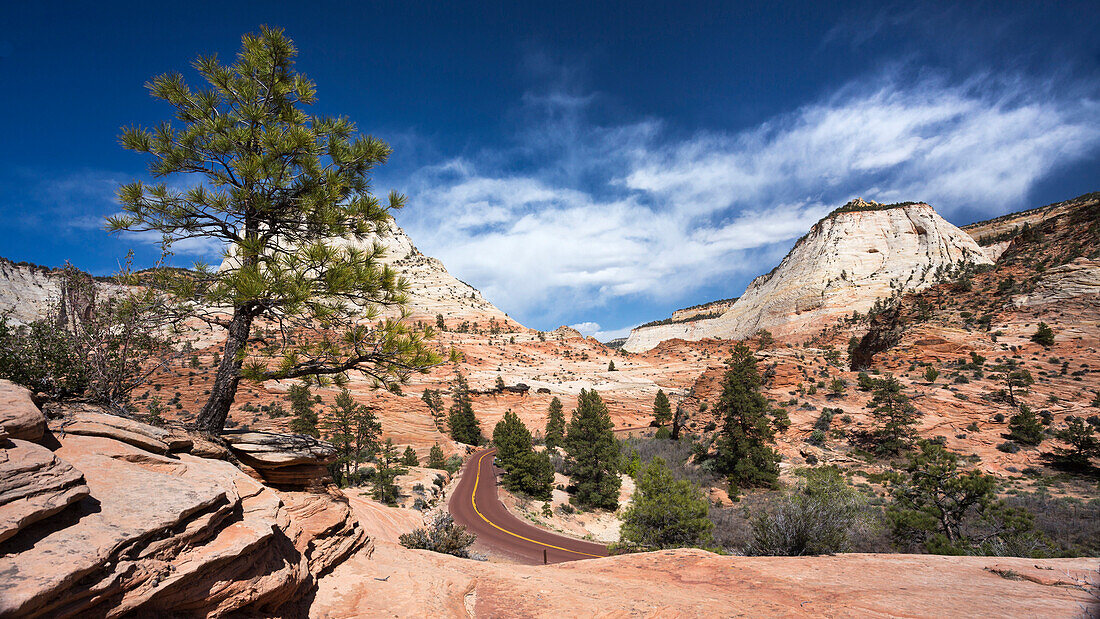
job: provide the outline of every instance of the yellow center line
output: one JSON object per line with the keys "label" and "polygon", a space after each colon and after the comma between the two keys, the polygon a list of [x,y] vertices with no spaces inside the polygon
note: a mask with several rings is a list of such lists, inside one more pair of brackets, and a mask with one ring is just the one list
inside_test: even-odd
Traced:
{"label": "yellow center line", "polygon": [[486,452],[479,457],[476,465],[475,484],[471,499],[473,509],[486,523],[503,532],[523,540],[539,545],[563,551],[595,558],[602,558],[602,556],[568,549],[534,540],[515,533],[504,528],[491,521],[478,510],[476,502],[476,494],[479,484],[482,461],[490,452]]}

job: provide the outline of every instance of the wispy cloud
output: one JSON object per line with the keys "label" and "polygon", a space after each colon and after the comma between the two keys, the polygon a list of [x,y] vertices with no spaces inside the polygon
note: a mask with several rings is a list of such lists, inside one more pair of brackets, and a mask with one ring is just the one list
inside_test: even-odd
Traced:
{"label": "wispy cloud", "polygon": [[926,200],[947,216],[962,209],[994,215],[1022,206],[1032,186],[1053,170],[1088,155],[1100,145],[1097,100],[1025,79],[997,80],[985,75],[957,84],[931,74],[908,79],[898,67],[847,85],[825,97],[737,133],[701,133],[679,141],[668,140],[661,122],[650,119],[610,127],[587,121],[591,98],[575,95],[527,97],[543,120],[524,129],[515,146],[439,162],[416,171],[409,186],[412,208],[401,219],[419,245],[507,310],[542,322],[575,315],[577,311],[631,299],[672,300],[724,279],[754,275],[771,267],[793,240],[830,209],[857,195],[881,201]]}

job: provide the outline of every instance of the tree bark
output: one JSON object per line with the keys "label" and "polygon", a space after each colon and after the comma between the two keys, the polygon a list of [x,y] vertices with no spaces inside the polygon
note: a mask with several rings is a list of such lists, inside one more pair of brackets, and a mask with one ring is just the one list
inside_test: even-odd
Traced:
{"label": "tree bark", "polygon": [[208,400],[200,412],[197,421],[197,427],[200,431],[217,434],[223,430],[239,384],[243,359],[240,354],[248,340],[253,316],[243,308],[236,308],[229,326],[223,354]]}

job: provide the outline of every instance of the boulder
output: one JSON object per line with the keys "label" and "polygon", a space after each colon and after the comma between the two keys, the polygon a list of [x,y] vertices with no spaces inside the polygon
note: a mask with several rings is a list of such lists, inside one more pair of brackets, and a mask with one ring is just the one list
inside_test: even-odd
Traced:
{"label": "boulder", "polygon": [[89,488],[85,485],[82,473],[44,447],[27,441],[0,438],[0,542],[12,537],[20,530],[35,522],[45,519],[63,510],[68,506],[88,496]]}
{"label": "boulder", "polygon": [[0,379],[0,425],[10,437],[30,441],[39,441],[43,435],[46,427],[46,417],[32,399],[30,391],[7,380]]}

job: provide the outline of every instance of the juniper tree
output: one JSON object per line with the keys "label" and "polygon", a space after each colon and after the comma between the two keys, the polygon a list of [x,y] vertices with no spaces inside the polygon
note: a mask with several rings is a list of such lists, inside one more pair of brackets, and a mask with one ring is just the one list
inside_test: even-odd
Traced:
{"label": "juniper tree", "polygon": [[545,432],[544,443],[549,450],[564,445],[565,421],[562,404],[559,398],[555,396],[550,402],[548,412],[548,416],[545,428]]}
{"label": "juniper tree", "polygon": [[[385,248],[367,239],[388,230],[392,211],[404,205],[405,197],[392,192],[385,203],[371,194],[370,172],[388,159],[392,149],[375,137],[361,135],[349,119],[310,115],[306,108],[316,101],[315,83],[293,69],[297,50],[282,30],[263,27],[259,34],[246,34],[234,63],[223,66],[216,56],[201,56],[192,63],[208,84],[193,90],[177,72],[160,75],[146,85],[153,97],[171,104],[176,117],[153,128],[125,127],[119,137],[123,148],[150,155],[149,171],[157,183],[132,182],[118,189],[123,213],[107,219],[107,230],[158,233],[167,252],[177,242],[200,238],[225,248],[220,270],[198,263],[193,273],[170,274],[164,287],[177,302],[176,311],[225,330],[226,341],[210,394],[197,419],[198,428],[210,432],[221,432],[241,380],[309,379],[345,381],[349,372],[358,370],[388,389],[440,360],[424,343],[431,333],[410,327],[404,320],[407,284],[381,261]],[[254,331],[261,324],[272,326],[279,343],[260,342]],[[179,175],[199,179],[189,190],[161,180]],[[391,308],[396,317],[382,318],[382,309]]]}
{"label": "juniper tree", "polygon": [[576,500],[581,506],[614,509],[618,506],[618,497],[621,481],[618,475],[621,457],[619,448],[612,430],[613,426],[608,410],[596,390],[581,390],[577,407],[573,412],[567,431],[565,446],[568,457],[567,469],[577,489],[575,495]]}
{"label": "juniper tree", "polygon": [[729,478],[731,488],[760,486],[773,487],[777,484],[779,454],[768,444],[774,442],[773,430],[767,417],[768,403],[760,391],[760,378],[752,351],[744,343],[738,343],[727,363],[729,368],[723,376],[722,391],[714,412],[724,421],[716,443],[717,469]]}
{"label": "juniper tree", "polygon": [[653,407],[653,412],[654,420],[657,425],[662,425],[666,424],[672,420],[672,412],[670,403],[667,396],[662,389],[659,389],[655,397]]}

